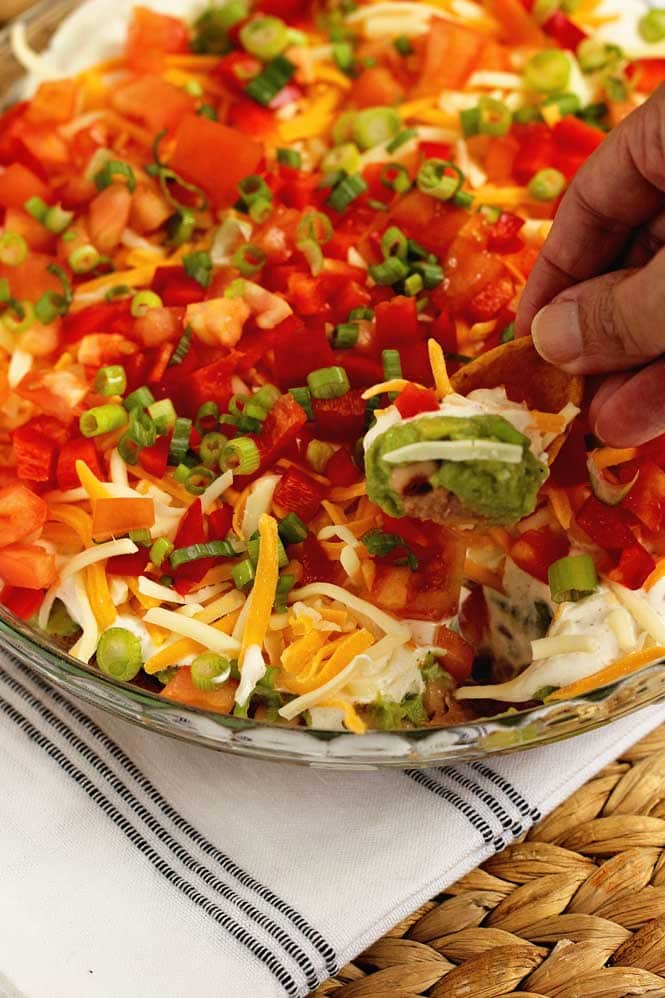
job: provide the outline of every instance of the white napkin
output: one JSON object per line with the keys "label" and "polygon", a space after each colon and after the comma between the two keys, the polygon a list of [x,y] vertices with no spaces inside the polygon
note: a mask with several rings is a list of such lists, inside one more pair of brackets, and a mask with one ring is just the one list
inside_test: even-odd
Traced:
{"label": "white napkin", "polygon": [[559,744],[489,762],[474,762],[430,770],[336,773],[230,757],[146,732],[66,697],[4,654],[0,681],[0,995],[27,998],[119,998],[183,998],[267,998],[304,995],[420,905],[528,828],[629,746],[665,720],[665,707],[650,707],[594,733]]}

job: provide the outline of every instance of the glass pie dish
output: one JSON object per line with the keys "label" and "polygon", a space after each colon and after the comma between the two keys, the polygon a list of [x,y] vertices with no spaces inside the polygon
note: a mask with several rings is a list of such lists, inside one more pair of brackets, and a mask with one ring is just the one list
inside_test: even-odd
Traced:
{"label": "glass pie dish", "polygon": [[[523,710],[511,710],[494,717],[446,727],[383,732],[374,731],[363,734],[289,727],[208,712],[171,702],[136,685],[115,681],[70,656],[48,636],[0,607],[0,644],[25,666],[32,668],[62,690],[115,715],[152,730],[219,750],[266,759],[295,762],[331,768],[424,767],[460,759],[470,759],[536,746],[582,733],[665,697],[665,659],[619,681],[579,697]],[[43,0],[24,17],[28,43],[39,52],[63,18],[78,5],[70,0]],[[6,95],[0,104],[10,101],[23,71],[13,57],[7,31],[0,33],[0,94]]]}

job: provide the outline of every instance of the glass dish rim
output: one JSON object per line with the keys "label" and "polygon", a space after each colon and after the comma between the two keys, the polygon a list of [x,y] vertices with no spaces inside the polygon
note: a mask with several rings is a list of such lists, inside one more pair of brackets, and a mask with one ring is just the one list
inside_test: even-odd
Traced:
{"label": "glass dish rim", "polygon": [[[361,769],[391,767],[418,768],[461,759],[483,758],[529,748],[580,734],[665,698],[665,658],[648,665],[641,670],[580,697],[470,721],[446,727],[412,729],[408,731],[372,731],[362,735],[301,727],[297,728],[229,716],[179,704],[131,684],[114,681],[91,666],[68,655],[37,628],[21,620],[0,605],[0,636],[22,664],[26,663],[59,688],[107,712],[159,733],[222,751],[259,758],[339,769],[352,768]],[[41,0],[0,30],[0,56],[13,58],[9,47],[11,24],[21,20],[29,34],[40,28],[53,31],[67,14],[80,5],[80,0]],[[335,752],[320,751],[323,747],[335,745]],[[8,94],[0,92],[0,107]]]}

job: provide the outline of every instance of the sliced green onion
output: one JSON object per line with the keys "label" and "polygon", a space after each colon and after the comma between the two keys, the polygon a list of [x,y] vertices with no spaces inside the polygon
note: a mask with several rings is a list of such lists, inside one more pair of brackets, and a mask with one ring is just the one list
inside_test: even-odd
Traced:
{"label": "sliced green onion", "polygon": [[105,295],[105,301],[110,302],[131,297],[133,293],[132,289],[127,285],[116,285],[108,290]]}
{"label": "sliced green onion", "polygon": [[152,540],[150,530],[146,528],[138,529],[129,531],[129,539],[139,546],[144,547],[150,547],[152,544]]}
{"label": "sliced green onion", "polygon": [[330,399],[343,396],[351,389],[348,377],[344,368],[339,366],[324,367],[309,373],[307,377],[308,386],[312,396],[316,399]]}
{"label": "sliced green onion", "polygon": [[196,223],[195,214],[188,209],[181,208],[170,218],[167,224],[167,232],[169,244],[176,247],[180,246],[190,241],[193,235]]}
{"label": "sliced green onion", "polygon": [[33,196],[26,200],[23,207],[26,212],[40,223],[44,222],[47,213],[49,209],[49,205],[41,198],[37,196]]}
{"label": "sliced green onion", "polygon": [[133,193],[136,187],[136,181],[134,172],[130,165],[120,160],[113,159],[106,162],[104,166],[93,177],[94,182],[98,189],[102,190],[109,186],[118,178],[123,178],[126,182],[129,191]]}
{"label": "sliced green onion", "polygon": [[460,111],[459,115],[460,123],[464,137],[468,138],[479,134],[480,130],[481,113],[480,108],[477,106]]}
{"label": "sliced green onion", "polygon": [[308,530],[305,524],[299,516],[294,512],[289,512],[280,522],[278,528],[280,536],[285,544],[295,544],[304,541],[308,534]]}
{"label": "sliced green onion", "polygon": [[413,53],[413,47],[407,35],[400,35],[394,39],[393,43],[394,47],[399,54],[405,57]]}
{"label": "sliced green onion", "polygon": [[141,448],[153,446],[155,442],[157,433],[155,424],[152,418],[147,411],[138,406],[134,406],[129,412],[129,424],[127,436],[137,444]]}
{"label": "sliced green onion", "polygon": [[213,401],[205,401],[199,408],[196,416],[195,423],[198,432],[202,433],[213,428],[218,423],[220,412],[218,404]]}
{"label": "sliced green onion", "polygon": [[359,328],[357,323],[353,322],[348,322],[337,325],[333,336],[332,344],[335,349],[348,349],[354,347],[357,342],[359,334]]}
{"label": "sliced green onion", "polygon": [[126,424],[127,414],[121,405],[107,404],[101,406],[94,407],[82,413],[79,420],[80,431],[84,437],[94,437],[120,428]]}
{"label": "sliced green onion", "polygon": [[181,337],[171,358],[168,366],[175,366],[180,364],[184,360],[188,353],[190,348],[192,336],[192,328],[188,326]]}
{"label": "sliced green onion", "polygon": [[101,672],[116,680],[128,682],[134,679],[139,672],[143,664],[143,659],[140,639],[128,629],[120,627],[111,627],[102,633],[96,648],[96,662]]}
{"label": "sliced green onion", "polygon": [[284,50],[289,43],[288,29],[286,24],[279,18],[272,16],[256,17],[244,24],[239,33],[241,43],[248,52],[265,62],[274,58]]}
{"label": "sliced green onion", "polygon": [[203,437],[199,446],[199,454],[204,465],[211,467],[217,467],[224,448],[228,441],[227,437],[217,432],[212,432],[207,434]]}
{"label": "sliced green onion", "polygon": [[464,178],[462,171],[453,162],[432,158],[424,161],[420,168],[417,178],[417,186],[424,193],[443,201],[451,200],[461,188]]}
{"label": "sliced green onion", "polygon": [[218,115],[216,110],[214,106],[208,103],[203,103],[198,109],[196,113],[202,117],[208,118],[209,120],[216,121],[218,120]]}
{"label": "sliced green onion", "polygon": [[224,297],[229,298],[242,298],[246,292],[246,284],[244,280],[240,278],[238,278],[231,281],[224,291]]}
{"label": "sliced green onion", "polygon": [[641,38],[646,42],[650,44],[655,44],[665,39],[665,9],[659,8],[652,8],[649,12],[643,15],[638,22],[638,31]]}
{"label": "sliced green onion", "polygon": [[135,294],[132,299],[130,309],[131,315],[136,318],[144,316],[149,310],[162,307],[162,299],[155,292],[148,290],[143,290]]}
{"label": "sliced green onion", "polygon": [[468,192],[460,190],[453,196],[453,203],[458,207],[470,211],[473,206],[475,198]]}
{"label": "sliced green onion", "polygon": [[255,568],[250,559],[247,558],[233,566],[231,573],[234,584],[238,590],[242,590],[248,587],[253,582],[255,575]]}
{"label": "sliced green onion", "polygon": [[277,148],[277,161],[281,164],[299,170],[302,165],[302,155],[298,150],[285,148]]}
{"label": "sliced green onion", "polygon": [[290,573],[285,573],[278,578],[275,594],[274,605],[276,609],[286,608],[287,599],[290,592],[294,586],[296,580],[294,575]]}
{"label": "sliced green onion", "polygon": [[388,258],[379,264],[369,266],[368,271],[375,283],[382,286],[391,286],[406,278],[409,272],[409,268],[407,264],[398,258],[393,256]]}
{"label": "sliced green onion", "polygon": [[513,341],[515,338],[515,326],[514,321],[506,326],[500,335],[500,343],[503,344]]}
{"label": "sliced green onion", "polygon": [[388,381],[402,378],[402,369],[399,351],[395,349],[384,349],[381,354],[382,360],[384,379]]}
{"label": "sliced green onion", "polygon": [[217,476],[215,472],[205,466],[201,465],[191,469],[184,484],[186,489],[190,494],[197,495],[202,495],[208,486],[214,481]]}
{"label": "sliced green onion", "polygon": [[440,264],[427,261],[419,261],[414,263],[412,268],[415,274],[421,275],[425,289],[430,290],[438,286],[444,278],[444,271]]}
{"label": "sliced green onion", "polygon": [[428,260],[431,255],[425,248],[414,240],[408,238],[407,243],[407,254],[409,260]]}
{"label": "sliced green onion", "polygon": [[235,553],[233,545],[226,541],[216,540],[195,544],[174,550],[169,558],[169,562],[172,568],[177,568],[182,565],[205,558],[227,557],[232,557]]}
{"label": "sliced green onion", "polygon": [[178,417],[175,422],[169,452],[169,464],[174,465],[179,465],[183,462],[188,450],[192,425],[192,421],[188,418]]}
{"label": "sliced green onion", "polygon": [[2,323],[12,334],[19,335],[32,327],[35,322],[35,312],[31,303],[27,300],[22,302],[12,301],[9,306],[2,314]]}
{"label": "sliced green onion", "polygon": [[103,396],[123,395],[126,390],[127,383],[125,369],[120,365],[109,365],[99,369],[95,377],[94,384],[94,388],[97,393]]}
{"label": "sliced green onion", "polygon": [[68,260],[70,267],[75,274],[83,274],[88,273],[96,268],[103,259],[92,244],[85,244],[75,250],[69,255]]}
{"label": "sliced green onion", "polygon": [[141,448],[135,440],[131,437],[129,433],[125,433],[118,442],[117,449],[120,456],[126,464],[134,466],[138,463]]}
{"label": "sliced green onion", "polygon": [[[255,568],[258,562],[260,545],[260,539],[258,535],[254,535],[247,543],[247,555]],[[278,564],[280,568],[285,567],[288,563],[288,557],[284,548],[281,538],[278,538]]]}
{"label": "sliced green onion", "polygon": [[530,197],[535,200],[544,202],[553,200],[559,196],[563,191],[566,185],[566,178],[560,171],[554,168],[545,168],[534,175],[528,186],[528,192]]}
{"label": "sliced green onion", "polygon": [[366,307],[358,307],[350,310],[348,317],[349,321],[371,321],[374,317],[374,313],[373,309]]}
{"label": "sliced green onion", "polygon": [[512,114],[506,103],[487,96],[480,97],[478,108],[479,112],[479,120],[478,125],[480,134],[496,137],[507,135],[512,123]]}
{"label": "sliced green onion", "polygon": [[165,559],[170,556],[174,548],[173,542],[164,537],[159,537],[152,545],[150,549],[150,562],[156,567],[160,567]]}
{"label": "sliced green onion", "polygon": [[190,96],[195,98],[199,98],[203,96],[203,88],[197,80],[187,80],[183,87],[184,91]]}
{"label": "sliced green onion", "polygon": [[381,250],[385,258],[396,257],[401,260],[406,260],[407,256],[408,244],[407,238],[401,230],[396,226],[390,226],[384,233],[381,240]]}
{"label": "sliced green onion", "polygon": [[353,111],[344,111],[336,120],[333,125],[331,134],[333,142],[337,145],[349,141],[353,138],[353,125],[357,112]]}
{"label": "sliced green onion", "polygon": [[351,129],[354,141],[362,150],[367,150],[390,140],[401,130],[401,118],[394,109],[386,107],[374,107],[365,109],[356,113],[353,119]]}
{"label": "sliced green onion", "polygon": [[211,692],[219,688],[229,677],[231,673],[231,665],[228,659],[213,652],[206,652],[197,656],[190,665],[190,675],[193,685],[199,690],[206,692]]}
{"label": "sliced green onion", "polygon": [[628,87],[624,79],[619,76],[608,75],[603,82],[605,93],[610,101],[617,102],[625,101],[628,96]]}
{"label": "sliced green onion", "polygon": [[554,93],[564,91],[569,84],[571,72],[571,64],[565,53],[559,49],[547,49],[538,52],[529,59],[524,70],[525,81],[531,89],[547,93]]}
{"label": "sliced green onion", "polygon": [[274,98],[289,82],[295,73],[296,67],[290,60],[280,54],[273,59],[264,68],[245,88],[245,92],[258,103],[264,106],[268,106]]}
{"label": "sliced green onion", "polygon": [[228,442],[222,453],[220,464],[221,470],[231,470],[238,475],[248,475],[256,471],[260,465],[260,453],[254,440],[248,437],[239,437]]}
{"label": "sliced green onion", "polygon": [[157,401],[148,406],[148,413],[155,425],[155,429],[158,435],[164,435],[173,428],[177,417],[173,403],[170,398],[165,398]]}
{"label": "sliced green onion", "polygon": [[605,477],[597,466],[592,454],[589,454],[586,463],[592,490],[595,497],[601,502],[609,506],[615,506],[622,502],[634,486],[639,476],[639,470],[629,482],[611,482]]}
{"label": "sliced green onion", "polygon": [[289,390],[289,393],[305,412],[309,421],[313,421],[313,411],[311,401],[311,393],[307,387],[296,387]]}
{"label": "sliced green onion", "polygon": [[354,62],[354,51],[352,43],[345,41],[332,44],[332,54],[334,62],[341,71],[345,73],[349,73],[353,70]]}
{"label": "sliced green onion", "polygon": [[272,192],[262,177],[256,174],[251,174],[243,178],[238,184],[238,188],[242,202],[248,207],[257,200],[272,200]]}
{"label": "sliced green onion", "polygon": [[423,288],[423,280],[420,274],[416,273],[412,273],[404,280],[404,293],[410,297],[415,297]]}
{"label": "sliced green onion", "polygon": [[11,298],[11,292],[10,285],[8,279],[3,277],[4,278],[0,278],[0,303],[4,304],[10,302]]}
{"label": "sliced green onion", "polygon": [[174,469],[173,476],[174,480],[180,484],[183,484],[186,480],[191,469],[189,464],[185,464],[184,462],[179,464],[175,470]]}
{"label": "sliced green onion", "polygon": [[213,270],[212,260],[209,253],[203,250],[200,250],[184,255],[182,262],[186,272],[189,276],[204,288],[208,288],[212,280]]}
{"label": "sliced green onion", "polygon": [[367,190],[367,184],[360,174],[356,173],[345,177],[334,187],[326,202],[336,211],[343,212],[355,200],[363,193]]}
{"label": "sliced green onion", "polygon": [[249,215],[252,220],[258,224],[263,224],[269,217],[273,209],[273,204],[272,199],[265,199],[261,198],[253,201],[249,208]]}
{"label": "sliced green onion", "polygon": [[593,38],[585,38],[578,47],[576,55],[581,69],[585,73],[595,72],[606,68],[611,64],[621,61],[623,54],[618,46],[605,43]]}
{"label": "sliced green onion", "polygon": [[245,276],[251,276],[257,273],[262,268],[266,261],[266,254],[260,247],[250,243],[248,243],[239,247],[233,255],[231,261],[232,265],[238,269]]}
{"label": "sliced green onion", "polygon": [[127,411],[135,407],[146,408],[154,403],[155,399],[152,393],[148,387],[144,385],[134,391],[123,400],[123,405]]}
{"label": "sliced green onion", "polygon": [[192,51],[201,54],[205,53],[209,54],[224,55],[232,47],[228,37],[228,30],[236,24],[247,17],[249,10],[248,0],[229,0],[225,4],[212,6],[204,10],[194,23],[195,33],[192,42]]}
{"label": "sliced green onion", "polygon": [[300,221],[297,230],[297,236],[298,240],[311,239],[321,243],[327,243],[333,235],[333,226],[328,216],[321,212],[315,211],[305,213]]}
{"label": "sliced green onion", "polygon": [[381,183],[386,187],[393,190],[398,193],[404,193],[410,189],[412,185],[411,179],[407,169],[402,164],[396,163],[387,163],[383,165],[380,177]]}
{"label": "sliced green onion", "polygon": [[513,119],[516,124],[529,124],[538,121],[542,121],[542,116],[539,107],[534,104],[526,104],[521,107],[516,109],[513,114]]}
{"label": "sliced green onion", "polygon": [[581,109],[581,102],[576,93],[566,93],[564,94],[549,96],[542,104],[542,108],[555,106],[563,116],[577,114]]}
{"label": "sliced green onion", "polygon": [[317,439],[312,439],[308,444],[306,450],[306,460],[316,473],[323,474],[328,463],[336,450],[331,444]]}
{"label": "sliced green onion", "polygon": [[486,204],[481,204],[478,209],[488,224],[492,225],[498,222],[502,213],[502,209],[494,205]]}
{"label": "sliced green onion", "polygon": [[598,583],[597,573],[593,560],[589,554],[581,554],[562,558],[550,565],[548,572],[548,579],[552,598],[555,603],[559,603],[571,601],[575,602],[591,594],[597,589]]}
{"label": "sliced green onion", "polygon": [[70,224],[74,217],[74,212],[64,210],[59,204],[48,208],[43,223],[47,230],[56,235],[63,234]]}
{"label": "sliced green onion", "polygon": [[[34,313],[40,323],[44,325],[50,324],[59,316],[63,314],[63,310],[58,300],[62,297],[51,291],[47,291],[39,298],[34,307]],[[66,313],[67,308],[63,309]]]}
{"label": "sliced green onion", "polygon": [[386,151],[391,154],[409,141],[417,136],[417,130],[413,128],[407,128],[401,130],[386,146]]}
{"label": "sliced green onion", "polygon": [[18,233],[11,231],[5,231],[0,237],[0,263],[9,266],[18,266],[24,262],[27,258],[29,249],[26,240]]}
{"label": "sliced green onion", "polygon": [[324,265],[324,257],[319,243],[312,239],[306,239],[297,243],[297,247],[306,260],[312,275],[316,276],[322,272]]}
{"label": "sliced green onion", "polygon": [[356,173],[360,164],[360,153],[358,147],[352,142],[347,142],[339,145],[330,150],[325,156],[322,161],[322,168],[325,174],[337,172],[339,170],[349,174]]}

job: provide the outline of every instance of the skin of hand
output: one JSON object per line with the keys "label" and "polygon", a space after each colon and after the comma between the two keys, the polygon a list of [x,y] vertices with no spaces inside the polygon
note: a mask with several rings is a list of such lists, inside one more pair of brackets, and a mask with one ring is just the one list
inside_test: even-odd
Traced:
{"label": "skin of hand", "polygon": [[591,426],[598,437],[613,446],[636,446],[665,431],[665,84],[615,129],[579,171],[564,196],[552,228],[523,293],[516,320],[516,335],[532,335],[537,349],[545,359],[575,374],[609,374],[594,398],[590,411]]}

